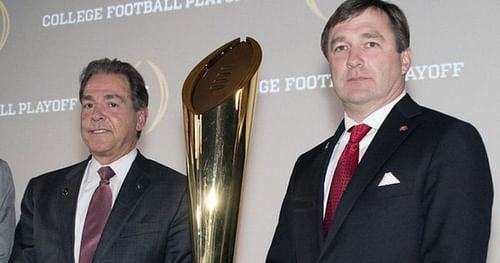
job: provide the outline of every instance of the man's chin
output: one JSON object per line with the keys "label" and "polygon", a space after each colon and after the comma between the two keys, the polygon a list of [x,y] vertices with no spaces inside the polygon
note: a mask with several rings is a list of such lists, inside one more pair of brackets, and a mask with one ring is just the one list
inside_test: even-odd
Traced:
{"label": "man's chin", "polygon": [[343,103],[344,101],[344,104],[361,105],[368,103],[370,101],[370,97],[368,93],[358,92],[360,93],[354,94],[350,94],[346,96],[344,96],[340,98]]}
{"label": "man's chin", "polygon": [[108,154],[105,153],[109,152],[111,147],[109,146],[104,142],[94,141],[90,141],[92,142],[87,142],[86,144],[90,152],[94,155],[100,155],[104,156]]}

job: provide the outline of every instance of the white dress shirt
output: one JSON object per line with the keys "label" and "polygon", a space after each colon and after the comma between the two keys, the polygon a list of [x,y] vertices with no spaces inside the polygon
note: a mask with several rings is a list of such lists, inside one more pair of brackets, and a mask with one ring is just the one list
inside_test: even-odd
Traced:
{"label": "white dress shirt", "polygon": [[98,186],[101,178],[97,172],[100,167],[105,166],[110,166],[116,174],[110,179],[110,186],[112,193],[112,206],[113,206],[127,174],[138,153],[137,149],[135,149],[109,165],[101,165],[92,157],[86,168],[82,181],[79,192],[75,217],[75,235],[74,254],[75,262],[79,263],[79,257],[81,242],[85,220],[89,204],[93,194]]}
{"label": "white dress shirt", "polygon": [[400,101],[406,94],[404,90],[398,97],[386,105],[377,110],[371,114],[360,123],[358,123],[344,113],[344,118],[345,130],[338,140],[332,153],[326,173],[324,183],[323,216],[324,216],[326,209],[330,187],[333,178],[333,174],[342,152],[349,140],[350,134],[349,129],[356,125],[365,124],[371,127],[370,131],[365,136],[359,143],[359,157],[358,164],[385,119],[396,103]]}

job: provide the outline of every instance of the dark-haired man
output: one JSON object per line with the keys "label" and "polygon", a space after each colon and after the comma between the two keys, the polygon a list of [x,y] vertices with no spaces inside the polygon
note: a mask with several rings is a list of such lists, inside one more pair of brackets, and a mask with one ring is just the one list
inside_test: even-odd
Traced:
{"label": "dark-haired man", "polygon": [[106,58],[90,62],[80,75],[81,137],[92,155],[83,162],[31,179],[27,187],[22,203],[20,221],[16,230],[14,248],[10,262],[78,262],[82,263],[99,262],[192,262],[188,204],[186,188],[186,177],[167,167],[146,158],[135,148],[148,116],[148,96],[142,76],[128,63]]}
{"label": "dark-haired man", "polygon": [[344,107],[344,119],[333,136],[318,146],[300,156],[295,165],[283,203],[278,224],[266,262],[282,262],[397,263],[484,263],[486,259],[490,229],[493,192],[490,168],[482,140],[474,127],[460,120],[418,105],[405,91],[405,75],[410,67],[412,58],[409,46],[409,31],[405,14],[395,5],[381,0],[347,0],[338,7],[325,26],[322,37],[322,50],[328,61],[335,90]]}

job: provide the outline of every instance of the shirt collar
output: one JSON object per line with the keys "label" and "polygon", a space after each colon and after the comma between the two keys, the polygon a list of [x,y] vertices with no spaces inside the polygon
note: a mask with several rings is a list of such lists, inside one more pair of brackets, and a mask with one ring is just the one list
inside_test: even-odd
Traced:
{"label": "shirt collar", "polygon": [[[104,166],[110,166],[116,174],[109,181],[124,181],[125,178],[130,168],[138,153],[137,149],[134,148],[132,151],[123,156],[119,159],[109,164]],[[93,181],[95,180],[100,181],[99,176],[91,176],[94,175],[98,175],[97,172],[99,168],[103,166],[96,160],[93,156],[89,163],[89,172],[86,174],[90,175],[85,179],[88,181]]]}
{"label": "shirt collar", "polygon": [[344,122],[346,130],[347,131],[354,126],[363,123],[369,126],[374,130],[378,130],[389,113],[395,105],[398,102],[406,95],[406,91],[402,90],[404,91],[395,99],[389,103],[372,113],[368,116],[360,123],[358,123],[352,119],[344,112]]}

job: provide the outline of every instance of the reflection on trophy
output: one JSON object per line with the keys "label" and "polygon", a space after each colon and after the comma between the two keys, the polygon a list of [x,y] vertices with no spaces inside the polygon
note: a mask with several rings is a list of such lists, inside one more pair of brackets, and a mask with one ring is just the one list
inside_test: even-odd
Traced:
{"label": "reflection on trophy", "polygon": [[217,49],[195,66],[185,81],[182,94],[184,109],[184,125],[186,141],[187,171],[191,201],[193,232],[193,246],[195,261],[201,263],[224,262],[232,262],[237,226],[241,187],[251,128],[256,94],[257,73],[262,57],[261,48],[255,40],[247,37],[246,41],[234,40]]}

